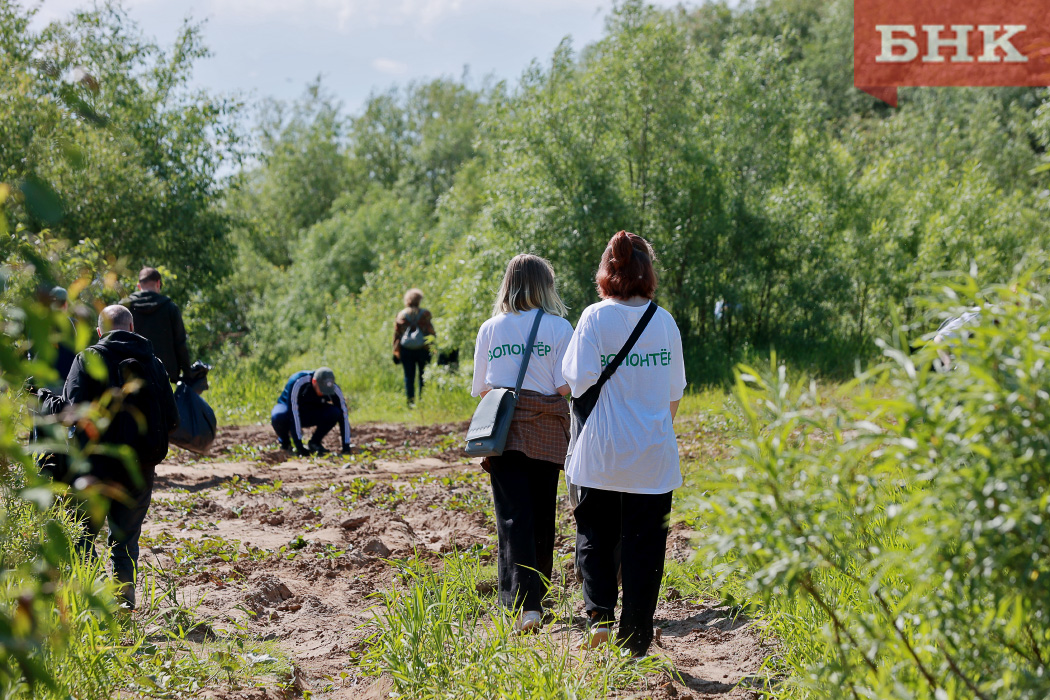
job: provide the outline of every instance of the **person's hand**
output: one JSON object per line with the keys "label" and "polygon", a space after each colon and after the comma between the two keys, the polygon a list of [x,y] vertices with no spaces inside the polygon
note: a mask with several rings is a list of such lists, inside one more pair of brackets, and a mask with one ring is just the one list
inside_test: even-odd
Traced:
{"label": "person's hand", "polygon": [[399,356],[397,355],[393,355],[392,358],[394,364],[397,365],[401,364],[401,360]]}
{"label": "person's hand", "polygon": [[302,443],[302,442],[296,439],[293,439],[294,447],[294,452],[299,456],[305,456],[309,455],[309,451]]}

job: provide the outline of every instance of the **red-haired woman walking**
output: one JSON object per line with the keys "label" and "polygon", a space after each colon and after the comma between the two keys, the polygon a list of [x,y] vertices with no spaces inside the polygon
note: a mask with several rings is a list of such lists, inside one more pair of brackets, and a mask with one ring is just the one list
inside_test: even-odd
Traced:
{"label": "red-haired woman walking", "polygon": [[[589,619],[587,647],[608,641],[618,594],[616,545],[621,545],[623,596],[618,638],[636,657],[646,654],[653,638],[653,619],[659,594],[673,490],[682,484],[677,446],[672,422],[686,385],[680,333],[672,316],[652,301],[657,285],[652,246],[640,236],[622,231],[612,237],[604,253],[596,279],[602,301],[585,309],[569,344],[563,363],[563,376],[577,399],[593,387],[598,387],[597,403],[579,432],[565,467],[568,479],[580,488],[580,500],[574,511],[577,527],[577,557],[583,580],[583,594]],[[634,335],[636,341],[617,366],[614,361]],[[611,363],[615,368],[610,375],[606,369]]]}

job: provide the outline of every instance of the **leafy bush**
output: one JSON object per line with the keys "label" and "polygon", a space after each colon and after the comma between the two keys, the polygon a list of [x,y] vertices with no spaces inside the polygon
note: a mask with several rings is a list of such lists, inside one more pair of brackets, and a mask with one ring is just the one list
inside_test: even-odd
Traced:
{"label": "leafy bush", "polygon": [[[981,288],[973,276],[944,283],[918,306],[932,322],[972,307],[981,308],[981,320],[958,339],[927,343],[911,356],[903,332],[881,345],[884,361],[850,386],[850,404],[820,396],[814,383],[789,383],[782,365],[762,371],[741,367],[735,392],[751,432],[722,480],[702,503],[710,518],[706,554],[718,564],[722,580],[742,578],[751,594],[765,602],[773,633],[780,638],[787,677],[777,694],[782,697],[1043,698],[1050,694],[1047,660],[1050,649],[1050,525],[1050,343],[1050,267],[1019,274],[1012,284]],[[938,371],[933,361],[940,350],[953,356],[951,371]]]}

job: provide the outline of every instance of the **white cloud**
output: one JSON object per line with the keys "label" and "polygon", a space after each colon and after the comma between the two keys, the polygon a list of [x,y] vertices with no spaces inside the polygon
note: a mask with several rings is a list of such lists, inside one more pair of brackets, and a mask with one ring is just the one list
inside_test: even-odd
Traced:
{"label": "white cloud", "polygon": [[396,76],[404,75],[408,72],[409,67],[406,63],[386,58],[376,58],[371,63],[372,67],[379,72],[387,75]]}
{"label": "white cloud", "polygon": [[361,27],[390,26],[413,26],[417,28],[424,28],[460,12],[468,0],[209,0],[210,8],[218,15],[250,17],[254,19],[277,17],[297,23],[315,23],[334,22],[342,32]]}
{"label": "white cloud", "polygon": [[[596,15],[609,12],[614,0],[196,0],[199,4],[218,14],[258,19],[277,18],[299,24],[334,22],[340,31],[346,32],[363,27],[390,26],[405,26],[424,31],[445,20],[463,14],[495,11],[510,17],[519,14],[550,14],[554,16],[568,9],[580,8],[593,10]],[[675,4],[680,0],[655,0],[657,4]],[[133,2],[152,2],[156,0],[133,0]]]}
{"label": "white cloud", "polygon": [[[36,8],[37,12],[34,18],[34,24],[37,28],[53,21],[59,21],[67,19],[77,10],[90,10],[93,6],[92,0],[47,0],[41,3],[34,0],[16,0],[25,8]],[[126,9],[134,9],[156,3],[158,0],[125,0],[122,6]]]}
{"label": "white cloud", "polygon": [[[469,13],[498,13],[503,16],[549,14],[553,18],[572,8],[593,10],[596,15],[609,12],[614,0],[168,0],[164,4],[170,8],[174,6],[198,19],[215,18],[256,23],[274,21],[298,25],[334,25],[343,33],[381,26],[407,27],[426,33],[445,20]],[[40,23],[66,17],[75,9],[91,6],[93,0],[45,0],[36,19]],[[159,4],[163,0],[124,0],[124,7],[136,9]],[[659,5],[675,4],[678,0],[654,0]],[[36,0],[20,0],[23,4],[32,5]]]}

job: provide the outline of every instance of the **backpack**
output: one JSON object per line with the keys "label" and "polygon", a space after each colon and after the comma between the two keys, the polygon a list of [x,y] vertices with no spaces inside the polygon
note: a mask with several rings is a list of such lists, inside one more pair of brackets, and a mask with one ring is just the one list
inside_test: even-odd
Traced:
{"label": "backpack", "polygon": [[129,392],[123,395],[119,392],[115,404],[120,409],[111,418],[110,424],[102,437],[103,442],[111,444],[124,444],[130,446],[137,456],[140,471],[151,470],[165,458],[168,450],[168,431],[156,385],[157,379],[152,367],[135,358],[124,359],[115,366],[108,352],[96,347],[109,369],[109,387],[122,390],[128,383],[132,384]]}
{"label": "backpack", "polygon": [[423,313],[423,310],[419,310],[410,324],[409,328],[404,331],[401,338],[400,344],[402,348],[409,349],[419,349],[425,347],[426,343],[426,336],[418,326],[418,323]]}

